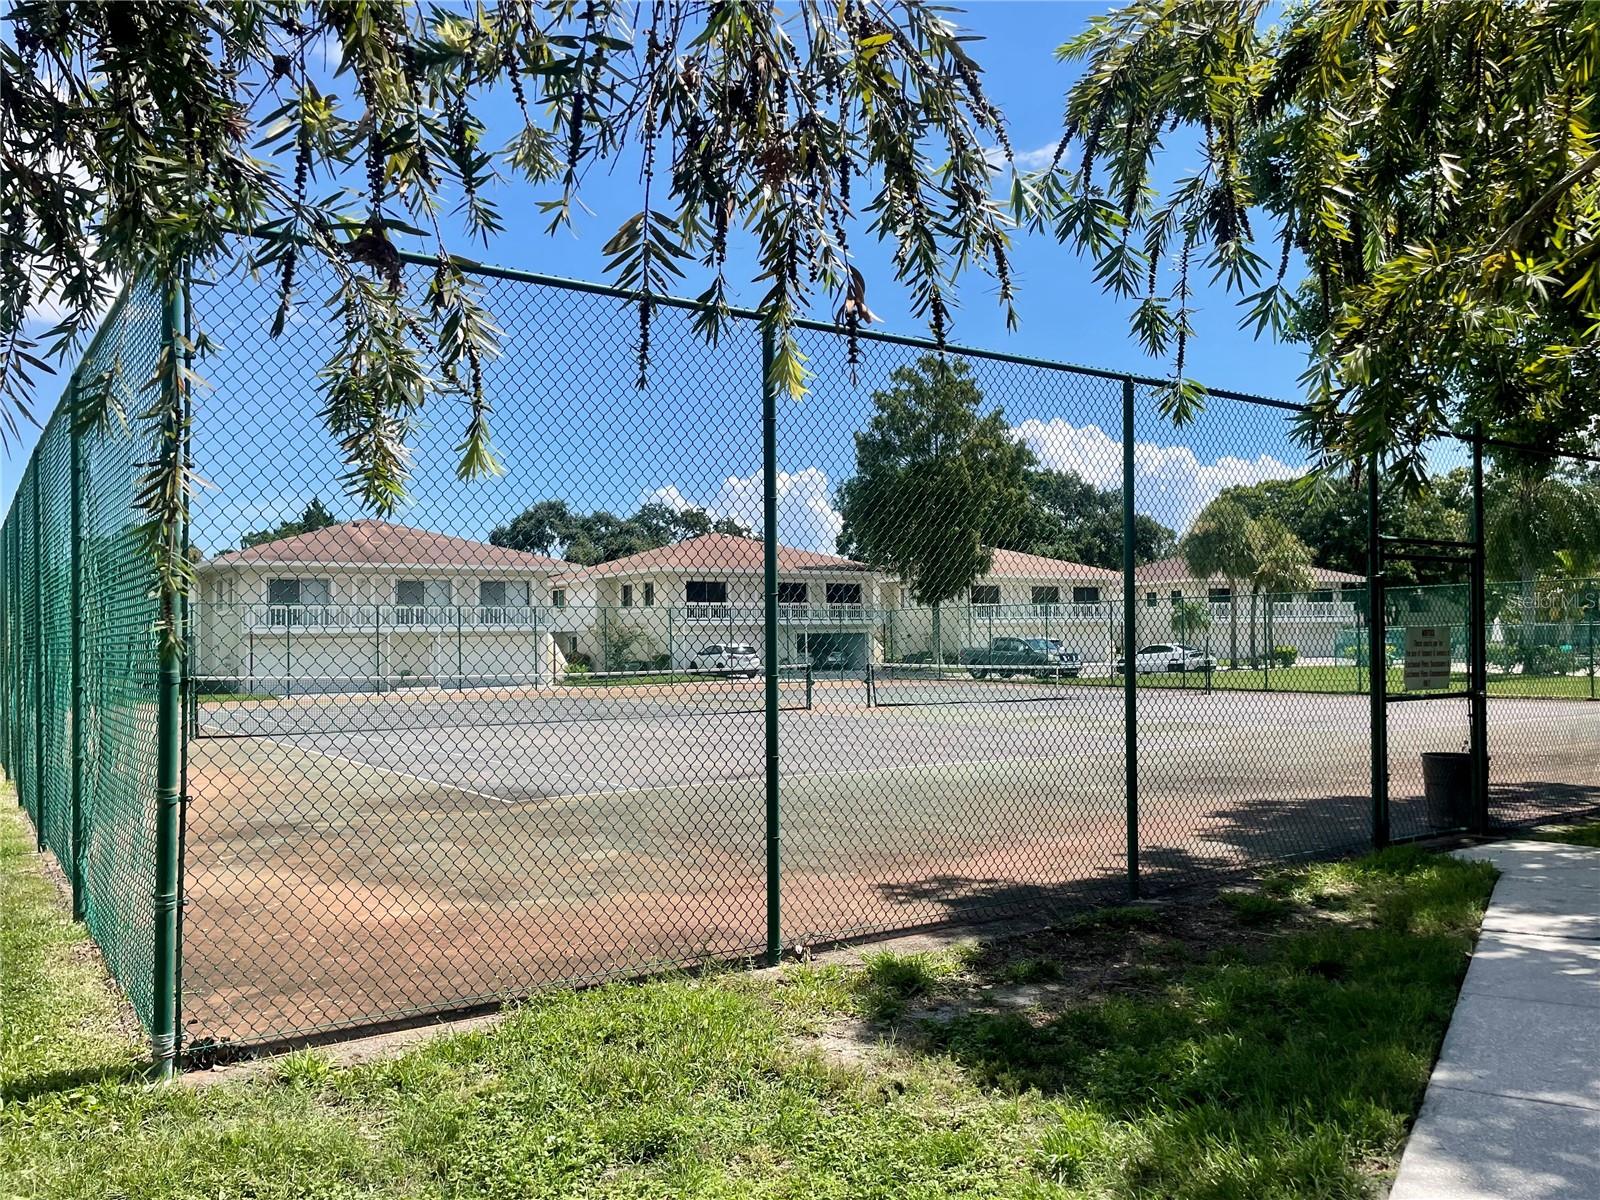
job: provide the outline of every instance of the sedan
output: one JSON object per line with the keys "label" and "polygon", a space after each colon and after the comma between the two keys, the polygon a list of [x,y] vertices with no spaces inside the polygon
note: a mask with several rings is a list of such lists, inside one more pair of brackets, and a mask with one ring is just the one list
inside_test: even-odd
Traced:
{"label": "sedan", "polygon": [[[1140,649],[1135,656],[1135,673],[1142,674],[1176,672],[1211,671],[1215,669],[1215,659],[1198,649],[1174,643],[1162,643],[1150,645]],[[1126,669],[1125,659],[1118,658],[1115,669],[1118,674]]]}
{"label": "sedan", "polygon": [[713,643],[702,647],[689,662],[690,669],[709,669],[726,671],[730,673],[745,673],[754,676],[761,672],[760,656],[753,645],[741,643]]}

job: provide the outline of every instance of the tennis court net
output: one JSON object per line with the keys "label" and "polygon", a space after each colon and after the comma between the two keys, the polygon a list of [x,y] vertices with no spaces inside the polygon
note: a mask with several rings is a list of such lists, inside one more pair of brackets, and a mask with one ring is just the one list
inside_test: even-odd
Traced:
{"label": "tennis court net", "polygon": [[[336,732],[396,732],[435,728],[489,727],[578,722],[666,720],[763,712],[766,680],[761,672],[705,668],[567,672],[552,679],[452,678],[438,683],[407,681],[404,686],[335,677],[323,679],[323,690],[293,694],[198,693],[191,719],[194,735],[202,737],[281,737]],[[790,711],[812,707],[812,676],[808,666],[797,665],[778,668],[779,707]]]}
{"label": "tennis court net", "polygon": [[909,662],[872,663],[867,672],[869,706],[878,707],[1007,702],[1058,699],[1072,692],[1080,677],[1079,664],[998,666],[983,664]]}

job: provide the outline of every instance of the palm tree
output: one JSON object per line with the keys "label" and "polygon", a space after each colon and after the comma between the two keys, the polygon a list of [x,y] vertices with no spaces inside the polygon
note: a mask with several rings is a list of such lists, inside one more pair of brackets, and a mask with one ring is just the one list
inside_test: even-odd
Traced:
{"label": "palm tree", "polygon": [[1173,603],[1169,625],[1174,636],[1184,645],[1192,645],[1204,634],[1208,632],[1213,622],[1209,605],[1199,600],[1179,599]]}
{"label": "palm tree", "polygon": [[1197,517],[1180,543],[1180,555],[1195,579],[1202,581],[1220,576],[1228,582],[1230,610],[1230,666],[1238,667],[1237,595],[1242,584],[1253,576],[1256,570],[1255,521],[1241,504],[1229,497],[1220,497],[1206,506]]}
{"label": "palm tree", "polygon": [[1309,590],[1316,582],[1311,569],[1311,551],[1289,528],[1276,518],[1264,517],[1254,522],[1254,542],[1255,569],[1252,575],[1252,612],[1251,616],[1252,662],[1256,661],[1255,644],[1255,604],[1258,595],[1265,593],[1267,598],[1266,626],[1268,637],[1266,652],[1270,656],[1273,652],[1271,632],[1273,596],[1281,594]]}
{"label": "palm tree", "polygon": [[1554,460],[1509,455],[1496,462],[1485,486],[1485,549],[1489,574],[1520,581],[1522,594],[1522,620],[1525,625],[1537,619],[1536,579],[1558,564],[1557,556],[1565,551],[1583,557],[1600,550],[1600,487],[1575,480],[1558,469]]}

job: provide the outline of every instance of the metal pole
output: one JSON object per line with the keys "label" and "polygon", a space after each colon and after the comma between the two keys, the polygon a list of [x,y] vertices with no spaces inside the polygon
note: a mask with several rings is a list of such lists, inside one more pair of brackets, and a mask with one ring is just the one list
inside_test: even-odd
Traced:
{"label": "metal pole", "polygon": [[1368,461],[1368,525],[1369,559],[1368,597],[1371,752],[1372,831],[1373,845],[1381,850],[1389,841],[1387,722],[1387,664],[1380,529],[1378,461],[1376,455]]}
{"label": "metal pole", "polygon": [[1470,618],[1469,635],[1470,748],[1471,752],[1473,796],[1473,828],[1476,833],[1487,834],[1489,824],[1489,809],[1487,723],[1487,669],[1486,572],[1483,443],[1481,429],[1475,429],[1473,439],[1472,470],[1472,518],[1473,540],[1469,595]]}
{"label": "metal pole", "polygon": [[68,430],[70,457],[69,595],[70,619],[71,768],[69,778],[71,823],[69,864],[73,919],[85,919],[83,776],[84,772],[84,695],[82,627],[84,617],[82,567],[82,448],[76,417],[76,376],[68,388],[74,402],[69,408]]}
{"label": "metal pole", "polygon": [[[181,819],[180,734],[181,646],[176,627],[179,599],[171,583],[164,583],[159,597],[163,625],[157,693],[156,732],[155,863],[152,1013],[152,1052],[160,1077],[170,1079],[176,1071],[178,1023],[178,934]],[[180,436],[183,385],[178,355],[183,318],[182,293],[175,279],[164,280],[163,330],[164,382],[163,411],[167,437]],[[161,531],[170,551],[176,554],[181,531],[172,527]]]}
{"label": "metal pole", "polygon": [[381,604],[374,604],[373,608],[374,616],[374,691],[380,695],[384,693],[383,662],[381,624]]}
{"label": "metal pole", "polygon": [[1136,672],[1134,668],[1135,577],[1134,412],[1135,389],[1131,377],[1123,380],[1122,448],[1123,454],[1122,504],[1123,536],[1122,575],[1123,595],[1125,773],[1127,882],[1130,898],[1138,898],[1140,892],[1138,777],[1138,734]]}
{"label": "metal pole", "polygon": [[763,561],[766,775],[765,783],[766,869],[766,958],[769,966],[780,962],[782,946],[781,905],[781,838],[778,664],[778,586],[776,404],[776,390],[772,376],[775,356],[774,333],[770,326],[762,329]]}

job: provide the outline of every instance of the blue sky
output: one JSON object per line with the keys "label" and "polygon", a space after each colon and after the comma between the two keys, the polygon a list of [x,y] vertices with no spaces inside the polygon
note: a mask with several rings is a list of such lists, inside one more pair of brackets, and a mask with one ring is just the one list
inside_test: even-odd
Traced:
{"label": "blue sky", "polygon": [[[547,494],[625,512],[649,495],[698,504],[750,521],[759,511],[759,434],[749,416],[748,345],[705,350],[663,321],[651,391],[640,395],[624,384],[632,336],[627,314],[590,306],[585,317],[595,328],[546,343],[559,316],[554,300],[503,288],[488,298],[508,333],[508,356],[490,370],[506,476],[487,485],[457,484],[446,469],[461,415],[448,399],[426,415],[417,442],[415,502],[396,519],[475,536]],[[195,505],[195,540],[210,553],[224,548],[246,529],[272,524],[318,494],[342,516],[358,515],[354,503],[337,495],[337,461],[313,418],[318,402],[306,372],[322,352],[320,295],[307,288],[286,341],[270,347],[260,338],[262,297],[234,284],[209,295],[210,323],[226,350],[202,369],[213,385],[200,407],[197,468],[207,483]],[[1013,250],[1023,325],[1008,333],[988,279],[971,275],[961,289],[952,337],[963,344],[1160,376],[1168,364],[1147,358],[1127,333],[1128,306],[1103,295],[1087,264],[1047,238],[1022,234]],[[1180,528],[1221,485],[1292,473],[1301,461],[1281,420],[1269,412],[1216,402],[1196,426],[1177,431],[1142,405],[1137,443],[1141,508]],[[1025,165],[1038,165],[1059,140],[1062,97],[1076,69],[1056,62],[1052,50],[1106,5],[993,2],[970,5],[964,22],[986,39],[977,48],[992,97],[1007,115],[1012,143]],[[825,548],[837,523],[829,498],[850,467],[850,431],[864,419],[871,387],[902,358],[877,353],[849,386],[841,361],[781,423],[782,540]],[[1115,388],[984,367],[985,394],[1004,404],[1010,422],[1044,460],[1113,487],[1120,474]],[[591,209],[575,233],[546,236],[527,189],[504,188],[500,196],[509,230],[484,249],[458,239],[452,248],[487,261],[573,278],[602,278],[604,241],[639,201],[636,172],[623,164],[587,179],[583,198]],[[1299,349],[1256,340],[1237,328],[1233,300],[1217,291],[1202,291],[1190,373],[1211,385],[1293,398],[1303,358]],[[871,284],[870,301],[890,331],[924,333],[887,268],[887,254],[858,235],[853,246]],[[6,449],[0,501],[8,504],[36,432]],[[759,296],[747,254],[731,271],[739,304]],[[837,349],[817,340],[814,366],[824,371]],[[1190,165],[1179,147],[1173,173]]]}

